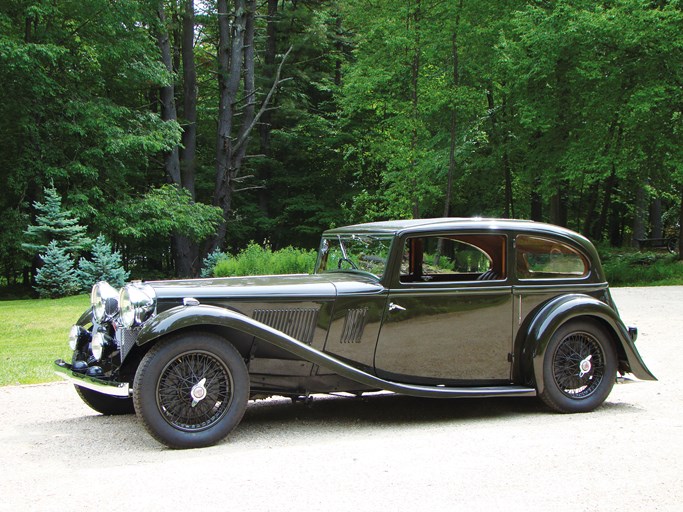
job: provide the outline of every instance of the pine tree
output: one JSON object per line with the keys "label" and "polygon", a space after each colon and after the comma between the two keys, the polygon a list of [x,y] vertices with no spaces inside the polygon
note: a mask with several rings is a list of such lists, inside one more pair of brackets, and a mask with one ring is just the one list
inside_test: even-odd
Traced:
{"label": "pine tree", "polygon": [[26,250],[44,255],[50,242],[54,241],[67,253],[71,254],[79,252],[89,245],[91,241],[86,235],[86,228],[78,224],[78,219],[73,216],[70,210],[62,209],[62,199],[54,187],[44,188],[45,203],[34,202],[33,206],[37,212],[35,225],[30,226],[24,231],[25,241],[21,246]]}
{"label": "pine tree", "polygon": [[99,235],[93,244],[92,249],[92,260],[90,261],[84,258],[80,259],[76,273],[81,289],[88,290],[96,283],[100,281],[105,281],[115,287],[122,287],[130,275],[123,267],[120,252],[112,250],[112,245],[108,243],[103,235]]}
{"label": "pine tree", "polygon": [[214,277],[214,271],[217,264],[221,261],[228,260],[229,256],[227,253],[223,252],[219,249],[215,249],[204,258],[202,265],[201,273],[201,277],[205,278]]}
{"label": "pine tree", "polygon": [[40,255],[44,263],[42,268],[37,271],[35,289],[39,294],[41,298],[56,298],[70,295],[76,292],[78,288],[78,283],[72,259],[65,249],[59,246],[56,241],[51,241],[47,246],[45,254]]}

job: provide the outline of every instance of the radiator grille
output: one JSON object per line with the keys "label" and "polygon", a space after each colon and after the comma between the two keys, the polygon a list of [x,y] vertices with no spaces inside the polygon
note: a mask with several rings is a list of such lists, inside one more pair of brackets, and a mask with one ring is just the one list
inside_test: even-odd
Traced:
{"label": "radiator grille", "polygon": [[255,310],[253,314],[253,318],[258,321],[282,332],[300,341],[308,344],[312,343],[315,331],[319,309],[317,308],[307,308],[305,309],[287,309],[273,310],[267,309]]}
{"label": "radiator grille", "polygon": [[368,309],[366,308],[359,308],[357,309],[349,309],[346,315],[340,342],[343,343],[360,343],[362,339],[362,335],[365,327]]}
{"label": "radiator grille", "polygon": [[120,352],[121,361],[123,361],[126,357],[132,348],[135,344],[137,337],[137,332],[128,329],[120,328],[116,330],[115,339],[119,348]]}

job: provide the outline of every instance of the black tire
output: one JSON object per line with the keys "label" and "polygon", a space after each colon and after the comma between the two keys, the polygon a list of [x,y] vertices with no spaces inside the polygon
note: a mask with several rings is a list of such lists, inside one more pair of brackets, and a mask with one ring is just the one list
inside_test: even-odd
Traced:
{"label": "black tire", "polygon": [[613,339],[601,325],[589,320],[569,322],[560,327],[551,338],[544,357],[543,370],[544,389],[538,396],[551,408],[558,412],[567,413],[589,412],[602,404],[610,393],[616,379],[617,361]]}
{"label": "black tire", "polygon": [[118,415],[133,414],[135,411],[132,398],[122,398],[108,395],[92,390],[74,384],[76,391],[80,397],[89,407],[98,412],[105,415]]}
{"label": "black tire", "polygon": [[227,436],[240,422],[246,409],[250,391],[248,374],[244,360],[237,350],[222,337],[206,333],[180,335],[158,343],[143,358],[135,376],[133,399],[138,416],[150,434],[157,440],[171,448],[193,448],[213,445]]}

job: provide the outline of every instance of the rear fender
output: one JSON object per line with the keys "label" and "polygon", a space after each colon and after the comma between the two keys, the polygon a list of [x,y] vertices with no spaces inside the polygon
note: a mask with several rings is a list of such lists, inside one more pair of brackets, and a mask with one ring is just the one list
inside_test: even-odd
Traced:
{"label": "rear fender", "polygon": [[580,318],[597,320],[611,334],[616,345],[618,356],[626,365],[627,371],[642,380],[657,380],[645,365],[635,346],[634,340],[614,309],[607,304],[587,295],[581,294],[571,294],[557,297],[544,304],[535,314],[524,334],[523,346],[521,354],[521,369],[524,376],[533,376],[539,393],[544,390],[543,373],[543,362],[549,342],[556,331],[564,324],[569,321]]}

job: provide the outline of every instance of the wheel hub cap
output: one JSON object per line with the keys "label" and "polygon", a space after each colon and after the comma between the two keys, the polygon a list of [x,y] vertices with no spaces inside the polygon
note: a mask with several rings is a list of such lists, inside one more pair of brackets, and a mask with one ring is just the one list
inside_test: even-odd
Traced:
{"label": "wheel hub cap", "polygon": [[196,384],[192,388],[190,393],[192,400],[192,407],[194,407],[200,402],[207,396],[207,391],[205,387],[206,379],[207,378],[203,378]]}
{"label": "wheel hub cap", "polygon": [[582,360],[579,365],[580,372],[579,377],[581,378],[583,377],[591,371],[592,367],[591,358],[592,360],[592,355],[589,355],[589,356]]}

